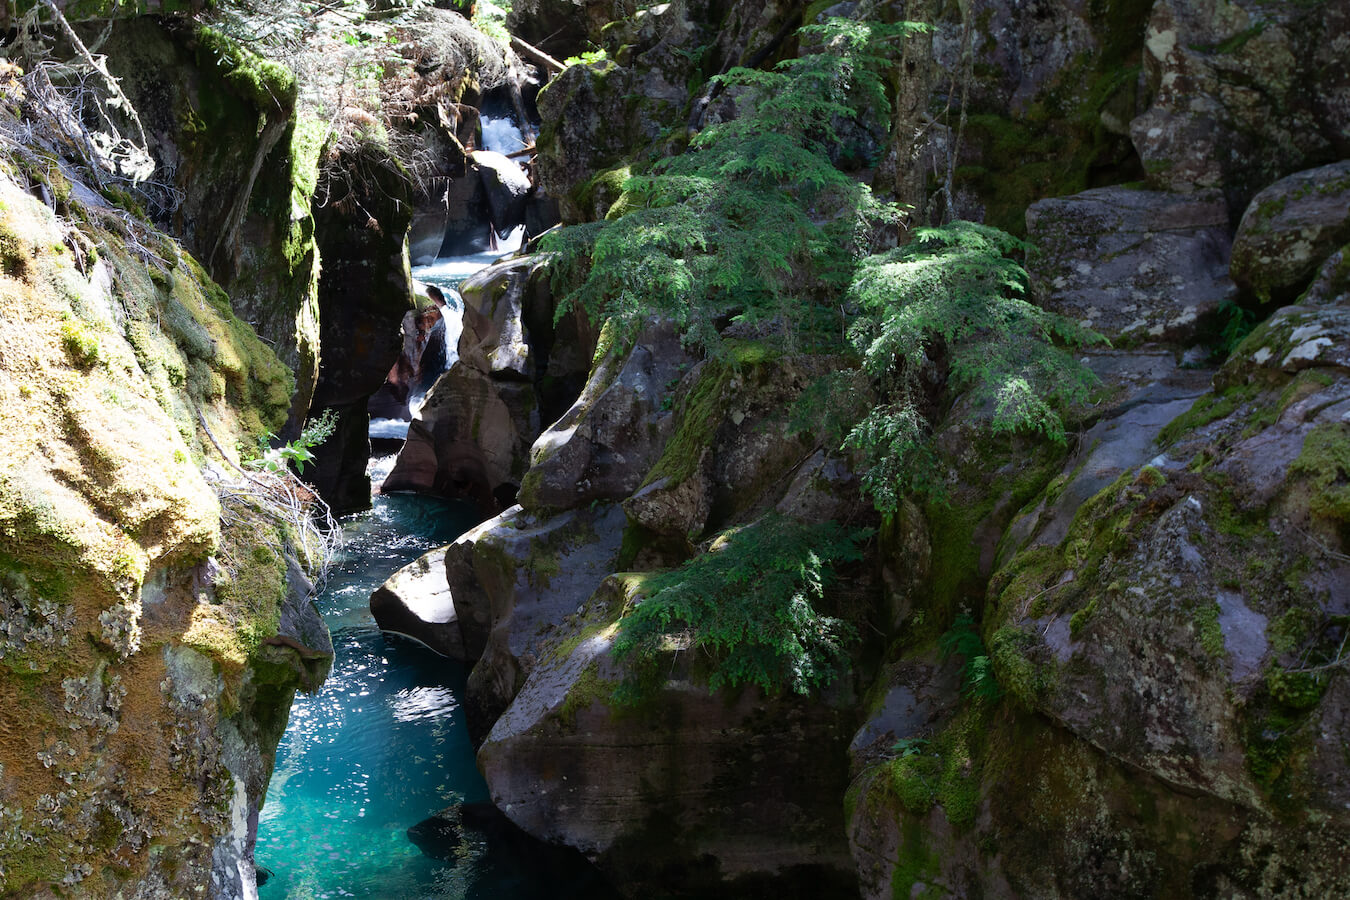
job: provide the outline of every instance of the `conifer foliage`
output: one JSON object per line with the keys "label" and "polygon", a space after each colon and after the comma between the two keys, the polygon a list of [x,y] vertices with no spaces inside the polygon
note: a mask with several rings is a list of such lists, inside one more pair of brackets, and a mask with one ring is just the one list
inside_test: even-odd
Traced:
{"label": "conifer foliage", "polygon": [[714,323],[727,317],[751,324],[770,322],[789,346],[819,338],[831,298],[848,285],[854,265],[866,251],[871,230],[898,217],[898,210],[873,198],[868,187],[832,166],[827,152],[839,139],[836,124],[856,118],[861,109],[886,107],[882,81],[884,40],[918,26],[866,23],[834,18],[829,24],[802,29],[803,40],[816,40],[821,48],[769,72],[738,68],[719,78],[745,92],[750,112],[707,128],[692,140],[690,151],[656,164],[650,173],[631,177],[624,185],[631,212],[613,220],[575,226],[550,237],[543,248],[558,253],[557,286],[565,291],[563,307],[580,303],[596,319],[612,318],[631,328],[653,313],[673,319],[691,341],[716,354],[720,347]]}
{"label": "conifer foliage", "polygon": [[1097,336],[1069,320],[1026,301],[1027,274],[1016,258],[1031,248],[1012,236],[988,226],[958,221],[943,227],[918,229],[912,243],[866,259],[857,270],[848,294],[858,314],[848,333],[866,372],[881,388],[882,399],[848,434],[844,445],[861,451],[865,459],[864,486],[881,512],[894,512],[903,493],[941,493],[941,481],[929,437],[930,425],[924,413],[925,388],[919,379],[933,351],[945,354],[946,386],[950,393],[968,392],[972,406],[993,403],[987,426],[992,433],[1017,432],[1039,433],[1056,444],[1065,443],[1064,426],[1056,409],[1085,399],[1095,379],[1067,350],[1097,340]]}
{"label": "conifer foliage", "polygon": [[[729,356],[718,331],[731,321],[775,337],[786,351],[826,351],[853,365],[808,390],[819,415],[797,413],[797,425],[835,437],[861,461],[864,486],[882,515],[893,514],[906,494],[941,495],[944,477],[930,438],[935,424],[964,393],[973,424],[989,433],[1028,431],[1063,444],[1064,428],[1056,409],[1085,395],[1092,377],[1069,353],[1094,336],[1075,325],[1026,301],[1025,244],[999,230],[964,221],[915,230],[912,242],[884,253],[872,253],[878,228],[901,220],[901,210],[874,197],[865,184],[831,164],[830,153],[840,142],[840,125],[870,114],[888,120],[882,80],[889,40],[922,27],[836,19],[800,33],[810,51],[770,72],[735,69],[724,80],[742,91],[743,115],[700,132],[687,151],[629,179],[614,219],[566,228],[547,237],[561,313],[574,303],[629,335],[653,315],[675,321],[687,341],[715,356]],[[857,559],[868,533],[847,531],[835,523],[801,524],[772,515],[719,538],[712,550],[653,580],[651,594],[622,620],[615,650],[644,681],[661,655],[675,649],[701,649],[714,661],[709,684],[807,692],[833,679],[857,630],[815,609],[834,564]]]}
{"label": "conifer foliage", "polygon": [[860,544],[871,535],[866,529],[849,530],[834,522],[805,524],[772,514],[752,524],[726,533],[711,550],[678,569],[657,575],[648,585],[650,596],[625,618],[614,648],[617,658],[629,660],[638,678],[627,686],[640,692],[643,680],[660,661],[673,633],[687,641],[689,650],[706,651],[717,663],[708,681],[711,689],[751,684],[773,693],[784,688],[803,694],[832,680],[857,632],[843,619],[821,614],[816,608],[836,565],[861,559]]}

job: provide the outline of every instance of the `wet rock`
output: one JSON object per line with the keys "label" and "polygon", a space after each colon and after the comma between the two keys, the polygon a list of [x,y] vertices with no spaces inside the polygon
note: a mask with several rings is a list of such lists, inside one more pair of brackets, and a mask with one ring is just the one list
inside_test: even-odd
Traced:
{"label": "wet rock", "polygon": [[428,553],[398,571],[370,596],[370,609],[380,630],[400,634],[418,641],[441,655],[461,661],[466,659],[453,599],[445,575],[445,547]]}
{"label": "wet rock", "polygon": [[574,850],[544,843],[523,832],[491,803],[465,803],[447,808],[407,829],[408,838],[425,855],[451,865],[473,865],[474,874],[467,898],[546,895],[561,898],[593,898],[618,900],[619,895],[607,884],[598,871]]}
{"label": "wet rock", "polygon": [[488,251],[492,245],[492,232],[486,225],[488,211],[486,191],[481,177],[462,177],[451,180],[441,201],[442,212],[437,213],[442,223],[442,240],[439,246],[438,257],[461,256]]}
{"label": "wet rock", "polygon": [[1262,302],[1286,303],[1295,301],[1334,252],[1350,241],[1350,160],[1289,175],[1255,195],[1243,216],[1234,240],[1231,268],[1234,281],[1249,294]]}
{"label": "wet rock", "polygon": [[586,340],[574,327],[575,318],[565,319],[555,331],[552,312],[553,299],[539,258],[525,257],[493,265],[460,285],[464,308],[455,361],[447,372],[431,387],[414,418],[396,464],[381,489],[387,491],[405,490],[474,501],[485,518],[512,504],[527,467],[530,446],[540,432],[541,408],[556,409],[555,393],[577,383],[576,374],[568,371],[567,341]]}
{"label": "wet rock", "polygon": [[1236,296],[1227,272],[1230,246],[1226,208],[1219,197],[1190,196],[1117,188],[1099,188],[1069,197],[1041,200],[1027,210],[1028,239],[1041,251],[1028,261],[1032,289],[1043,305],[1105,335],[1111,342],[1163,342],[1184,346],[1194,343],[1212,323],[1219,304]]}
{"label": "wet rock", "polygon": [[490,225],[501,234],[525,222],[526,199],[531,187],[529,179],[518,164],[500,153],[478,150],[470,155],[483,186],[490,216]]}

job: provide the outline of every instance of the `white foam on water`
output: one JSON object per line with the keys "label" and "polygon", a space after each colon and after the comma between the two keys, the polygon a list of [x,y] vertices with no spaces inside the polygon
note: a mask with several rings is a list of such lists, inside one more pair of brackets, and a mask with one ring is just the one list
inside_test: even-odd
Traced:
{"label": "white foam on water", "polygon": [[496,118],[484,116],[480,119],[483,149],[507,155],[525,148],[522,132],[510,118]]}

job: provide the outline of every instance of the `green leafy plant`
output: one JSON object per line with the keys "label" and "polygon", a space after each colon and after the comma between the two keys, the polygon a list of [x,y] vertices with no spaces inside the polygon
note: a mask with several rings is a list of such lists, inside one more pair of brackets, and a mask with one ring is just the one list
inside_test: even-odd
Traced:
{"label": "green leafy plant", "polygon": [[961,657],[963,661],[962,674],[962,691],[966,696],[979,701],[992,701],[1001,696],[1002,690],[996,678],[990,657],[976,629],[973,618],[967,612],[962,612],[956,618],[951,628],[939,638],[939,649],[944,659],[954,655]]}
{"label": "green leafy plant", "polygon": [[941,227],[917,229],[912,243],[863,261],[848,293],[859,312],[848,334],[861,357],[863,370],[877,382],[882,400],[849,432],[844,445],[862,451],[865,468],[863,483],[879,510],[893,513],[903,492],[942,493],[937,461],[929,439],[932,415],[924,376],[940,369],[946,390],[953,394],[968,390],[973,406],[993,405],[985,423],[989,433],[1035,432],[1056,443],[1065,443],[1064,425],[1056,410],[1069,403],[1085,401],[1096,377],[1068,351],[1101,338],[1070,320],[1037,307],[1024,299],[1028,277],[1017,257],[1027,249],[1025,243],[995,228],[960,220]]}
{"label": "green leafy plant", "polygon": [[722,535],[710,551],[649,581],[650,595],[621,620],[613,653],[636,673],[626,686],[629,695],[646,685],[675,648],[705,652],[714,660],[709,687],[756,685],[768,692],[788,690],[803,694],[834,679],[850,642],[856,639],[856,630],[842,619],[821,614],[816,608],[837,564],[861,559],[860,545],[872,534],[868,529],[849,530],[834,522],[805,524],[774,514]]}
{"label": "green leafy plant", "polygon": [[716,324],[722,320],[769,326],[789,345],[838,339],[832,298],[848,285],[854,264],[866,253],[873,228],[898,219],[899,209],[874,199],[867,187],[830,163],[829,150],[839,143],[838,123],[859,118],[860,109],[886,110],[882,79],[887,39],[919,27],[833,19],[828,24],[802,29],[803,39],[818,39],[820,50],[783,63],[773,73],[740,68],[718,78],[748,94],[751,109],[740,117],[707,128],[694,138],[689,152],[657,163],[649,173],[631,176],[624,184],[627,213],[615,219],[566,228],[544,239],[543,248],[556,253],[555,286],[564,294],[558,315],[574,304],[583,306],[596,320],[611,318],[630,329],[655,312],[676,322],[689,340],[716,354],[720,348]]}
{"label": "green leafy plant", "polygon": [[607,51],[603,48],[597,48],[597,49],[585,51],[577,55],[570,56],[563,60],[563,64],[567,66],[578,65],[589,65],[603,61],[608,58]]}
{"label": "green leafy plant", "polygon": [[269,439],[260,439],[259,456],[246,462],[247,466],[273,474],[278,474],[288,470],[293,464],[297,472],[303,473],[304,466],[315,459],[310,449],[326,441],[334,432],[337,422],[335,413],[331,409],[325,411],[319,418],[308,422],[298,438],[274,448],[267,446]]}

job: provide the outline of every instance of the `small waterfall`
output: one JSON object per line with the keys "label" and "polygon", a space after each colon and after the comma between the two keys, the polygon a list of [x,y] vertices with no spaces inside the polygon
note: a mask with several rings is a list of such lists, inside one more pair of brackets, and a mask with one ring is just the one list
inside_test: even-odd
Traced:
{"label": "small waterfall", "polygon": [[509,156],[526,148],[527,144],[524,140],[522,131],[512,118],[506,117],[497,117],[481,116],[480,123],[482,137],[481,144],[483,149]]}

